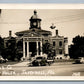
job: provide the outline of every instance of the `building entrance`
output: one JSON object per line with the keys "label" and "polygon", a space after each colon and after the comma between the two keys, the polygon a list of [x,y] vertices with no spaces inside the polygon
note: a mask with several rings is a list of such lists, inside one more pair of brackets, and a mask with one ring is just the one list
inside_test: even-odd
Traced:
{"label": "building entrance", "polygon": [[[38,42],[38,45],[37,44],[36,42],[29,42],[29,51],[31,55],[31,57],[34,57],[35,55],[37,55],[37,54],[40,55],[40,52],[41,52],[40,49],[41,47],[40,47],[40,42]],[[38,47],[37,47],[38,46]]]}
{"label": "building entrance", "polygon": [[29,42],[29,50],[31,57],[33,57],[37,54],[36,43],[37,42]]}

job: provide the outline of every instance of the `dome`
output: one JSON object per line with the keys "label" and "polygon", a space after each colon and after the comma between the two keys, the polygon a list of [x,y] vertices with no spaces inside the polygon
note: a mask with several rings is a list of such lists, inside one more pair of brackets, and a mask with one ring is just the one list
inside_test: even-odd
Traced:
{"label": "dome", "polygon": [[38,17],[37,12],[38,11],[34,10],[34,15],[29,19],[30,23],[30,29],[35,28],[36,28],[40,29],[41,27],[41,19]]}

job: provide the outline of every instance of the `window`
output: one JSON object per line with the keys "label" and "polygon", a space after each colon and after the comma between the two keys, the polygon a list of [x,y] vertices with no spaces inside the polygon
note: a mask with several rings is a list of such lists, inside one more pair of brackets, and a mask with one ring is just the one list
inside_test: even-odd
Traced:
{"label": "window", "polygon": [[59,54],[62,54],[62,50],[59,50]]}
{"label": "window", "polygon": [[46,44],[48,41],[49,40],[45,40]]}
{"label": "window", "polygon": [[53,46],[55,46],[55,40],[53,43]]}
{"label": "window", "polygon": [[60,41],[59,44],[60,48],[62,45],[62,41]]}

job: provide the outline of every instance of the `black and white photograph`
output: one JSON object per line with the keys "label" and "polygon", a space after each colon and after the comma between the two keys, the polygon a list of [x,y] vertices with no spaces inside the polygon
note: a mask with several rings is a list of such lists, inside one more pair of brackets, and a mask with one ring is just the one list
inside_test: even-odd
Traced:
{"label": "black and white photograph", "polygon": [[0,76],[6,77],[11,76],[26,76],[30,77],[35,76],[35,77],[40,76],[44,77],[47,76],[57,77],[62,76],[60,77],[64,76],[68,77],[69,76],[73,77],[74,76],[84,76],[84,9],[41,9],[37,8],[39,9],[0,9]]}

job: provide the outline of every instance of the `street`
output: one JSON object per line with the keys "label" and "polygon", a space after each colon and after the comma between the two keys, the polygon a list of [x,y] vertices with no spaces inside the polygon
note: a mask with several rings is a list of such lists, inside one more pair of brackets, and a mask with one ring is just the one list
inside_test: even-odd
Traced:
{"label": "street", "polygon": [[20,62],[22,63],[18,63],[11,65],[3,65],[5,64],[0,65],[0,75],[3,76],[84,76],[84,64],[79,64],[65,63],[54,63],[50,66],[33,66],[29,67],[28,64],[28,62]]}

